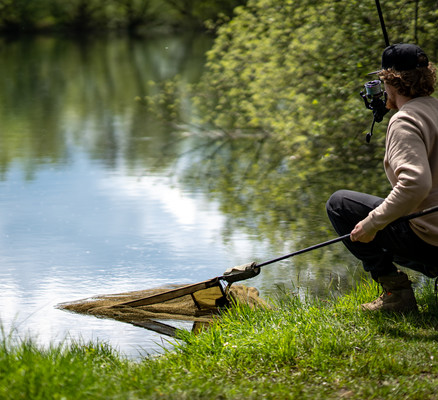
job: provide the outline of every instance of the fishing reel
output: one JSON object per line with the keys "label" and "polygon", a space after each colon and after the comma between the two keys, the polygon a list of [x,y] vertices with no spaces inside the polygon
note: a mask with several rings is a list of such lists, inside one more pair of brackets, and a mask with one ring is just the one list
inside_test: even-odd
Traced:
{"label": "fishing reel", "polygon": [[366,142],[369,143],[371,139],[373,132],[375,122],[381,122],[385,114],[389,112],[389,109],[386,108],[387,94],[382,89],[381,81],[379,80],[368,81],[364,86],[366,91],[361,91],[360,94],[364,101],[366,108],[372,110],[373,114],[373,120],[370,132],[367,133],[366,138]]}

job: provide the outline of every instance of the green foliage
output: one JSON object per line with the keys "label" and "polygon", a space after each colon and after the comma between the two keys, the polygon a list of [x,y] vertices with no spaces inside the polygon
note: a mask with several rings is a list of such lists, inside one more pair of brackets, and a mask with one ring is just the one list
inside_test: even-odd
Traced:
{"label": "green foliage", "polygon": [[175,12],[178,19],[188,25],[201,27],[207,22],[209,27],[213,29],[216,25],[216,21],[222,23],[229,20],[233,13],[234,8],[238,6],[246,3],[246,0],[213,0],[203,1],[181,0],[165,0],[165,3]]}
{"label": "green foliage", "polygon": [[149,26],[149,27],[157,25],[161,20],[159,8],[154,0],[114,0],[113,3],[114,19],[118,25],[125,26],[130,32],[134,32],[139,28],[143,26]]}
{"label": "green foliage", "polygon": [[[358,135],[363,141],[363,133],[372,117],[359,96],[361,85],[370,79],[366,73],[378,67],[384,43],[374,1],[357,1],[269,0],[250,0],[246,7],[237,8],[235,18],[219,29],[218,36],[212,49],[208,54],[207,69],[197,102],[198,106],[204,109],[210,123],[228,129],[252,129],[270,133],[286,153],[317,158],[326,157],[337,158],[353,147],[358,148]],[[412,15],[414,4],[406,5],[403,0],[384,4],[384,12],[391,42],[412,41],[417,33],[424,48],[432,54],[435,49],[429,39],[435,40],[435,31],[429,23],[421,24],[421,35],[415,30]],[[421,3],[421,14],[431,21],[436,12],[436,4]]]}
{"label": "green foliage", "polygon": [[47,21],[43,11],[44,6],[48,6],[48,0],[35,1],[21,0],[0,0],[0,24],[1,30],[8,31],[20,31],[25,28],[29,30],[37,29],[38,27],[42,28]]}
{"label": "green foliage", "polygon": [[134,33],[142,33],[158,27],[162,29],[205,29],[207,21],[210,28],[219,22],[222,23],[231,17],[236,6],[244,4],[244,0],[229,0],[225,1],[213,0],[206,1],[168,0],[163,1],[157,0],[40,0],[36,1],[20,0],[0,0],[0,31],[12,32],[23,31],[59,30],[84,33],[92,31],[106,31],[114,29],[122,29]]}
{"label": "green foliage", "polygon": [[100,29],[108,24],[109,17],[107,11],[108,11],[107,7],[103,7],[101,0],[74,0],[66,2],[61,0],[52,0],[50,4],[50,10],[58,26],[66,27],[66,29],[80,32],[87,31],[94,29]]}

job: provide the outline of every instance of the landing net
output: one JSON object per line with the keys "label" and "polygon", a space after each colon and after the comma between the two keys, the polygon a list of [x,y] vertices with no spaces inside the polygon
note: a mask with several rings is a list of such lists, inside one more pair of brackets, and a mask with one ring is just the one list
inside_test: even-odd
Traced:
{"label": "landing net", "polygon": [[267,303],[260,297],[257,288],[241,285],[233,285],[226,290],[218,283],[217,285],[165,301],[147,305],[137,305],[127,304],[176,289],[178,286],[137,291],[115,294],[107,294],[58,305],[58,308],[82,314],[92,315],[103,318],[109,318],[124,322],[135,323],[151,320],[184,320],[198,322],[210,322],[215,314],[223,307],[231,307],[237,303],[243,304],[253,307],[269,307]]}

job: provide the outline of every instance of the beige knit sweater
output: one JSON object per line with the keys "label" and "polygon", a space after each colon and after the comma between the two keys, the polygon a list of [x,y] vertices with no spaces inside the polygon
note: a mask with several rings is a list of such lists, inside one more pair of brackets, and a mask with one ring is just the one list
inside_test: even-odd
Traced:
{"label": "beige knit sweater", "polygon": [[[400,109],[390,120],[387,131],[384,164],[386,174],[392,186],[392,190],[381,205],[374,209],[363,222],[363,227],[367,233],[377,232],[396,219],[407,214],[425,209],[438,204],[438,99],[430,97],[419,97],[411,100],[404,104]],[[423,240],[438,247],[438,212],[410,221],[413,230]]]}

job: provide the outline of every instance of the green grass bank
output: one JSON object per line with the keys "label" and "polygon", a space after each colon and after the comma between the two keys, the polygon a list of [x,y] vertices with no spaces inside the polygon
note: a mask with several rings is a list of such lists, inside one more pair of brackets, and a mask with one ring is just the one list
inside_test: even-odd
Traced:
{"label": "green grass bank", "polygon": [[190,333],[183,333],[181,343],[163,355],[138,361],[127,360],[105,343],[81,343],[39,348],[32,339],[13,341],[4,332],[0,344],[0,399],[273,399],[438,399],[438,310],[431,282],[416,289],[420,312],[406,315],[362,313],[358,308],[359,304],[376,298],[377,287],[365,281],[349,294],[331,300],[301,299],[294,295],[283,296],[275,301],[275,310],[257,310],[241,307],[225,312],[221,319],[209,329],[196,336]]}

